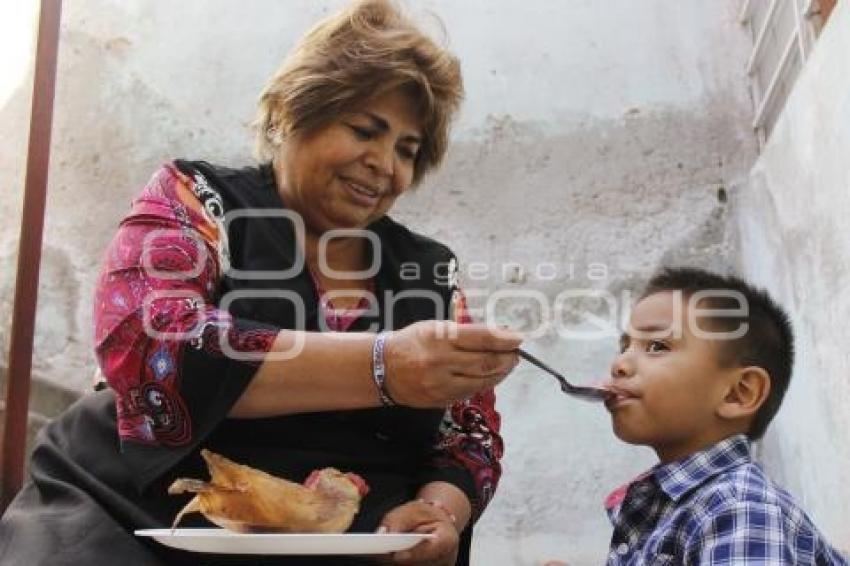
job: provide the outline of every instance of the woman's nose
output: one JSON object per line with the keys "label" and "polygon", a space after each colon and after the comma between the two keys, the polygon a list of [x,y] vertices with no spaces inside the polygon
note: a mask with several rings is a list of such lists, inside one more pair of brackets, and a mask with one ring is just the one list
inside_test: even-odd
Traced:
{"label": "woman's nose", "polygon": [[367,166],[375,173],[382,176],[392,177],[394,168],[394,158],[393,149],[385,146],[387,145],[378,143],[371,147],[365,156]]}

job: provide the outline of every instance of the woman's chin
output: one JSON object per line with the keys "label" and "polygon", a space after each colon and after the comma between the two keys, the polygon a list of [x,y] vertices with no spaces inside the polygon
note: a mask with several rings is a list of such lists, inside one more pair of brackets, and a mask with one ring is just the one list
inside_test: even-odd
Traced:
{"label": "woman's chin", "polygon": [[334,211],[324,216],[316,232],[323,233],[329,230],[353,230],[362,229],[369,225],[373,220],[373,216],[370,211],[360,210],[349,210],[348,209]]}
{"label": "woman's chin", "polygon": [[346,228],[351,229],[364,228],[370,224],[380,216],[380,214],[376,207],[371,207],[361,206],[351,203],[347,203],[336,210],[332,220],[336,220],[337,228]]}

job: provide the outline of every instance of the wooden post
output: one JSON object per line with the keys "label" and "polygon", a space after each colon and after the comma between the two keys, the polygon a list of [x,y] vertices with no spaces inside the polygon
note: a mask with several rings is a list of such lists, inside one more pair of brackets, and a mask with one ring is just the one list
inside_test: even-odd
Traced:
{"label": "wooden post", "polygon": [[4,511],[21,487],[23,479],[34,332],[47,186],[61,11],[61,0],[41,0],[37,44],[22,220],[21,226],[7,378],[5,396],[5,423],[3,432],[0,471],[2,483],[0,495],[0,511]]}

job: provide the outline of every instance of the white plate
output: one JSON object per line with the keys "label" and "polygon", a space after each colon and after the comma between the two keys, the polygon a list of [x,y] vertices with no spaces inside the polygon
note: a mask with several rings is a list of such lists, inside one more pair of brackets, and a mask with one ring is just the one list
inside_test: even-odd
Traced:
{"label": "white plate", "polygon": [[152,537],[161,544],[186,551],[228,554],[286,554],[297,555],[320,554],[324,555],[337,554],[351,555],[368,554],[380,554],[408,549],[434,535],[413,533],[385,534],[358,533],[344,534],[296,534],[256,533],[244,534],[216,528],[186,528],[182,529],[147,529],[134,531],[136,536]]}

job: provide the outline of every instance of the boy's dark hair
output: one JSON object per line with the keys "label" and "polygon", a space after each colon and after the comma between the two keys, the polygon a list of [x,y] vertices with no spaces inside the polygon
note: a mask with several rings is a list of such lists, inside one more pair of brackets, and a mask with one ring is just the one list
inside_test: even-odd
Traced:
{"label": "boy's dark hair", "polygon": [[[771,383],[769,395],[757,412],[747,435],[752,439],[760,438],[778,410],[789,384],[793,364],[794,350],[793,330],[788,315],[764,290],[756,288],[737,277],[719,275],[697,268],[665,268],[651,278],[641,298],[663,291],[681,291],[685,299],[698,292],[716,290],[737,292],[747,300],[745,314],[739,317],[706,317],[708,324],[719,331],[733,331],[743,323],[748,323],[748,329],[741,337],[728,340],[723,343],[720,359],[721,366],[757,366],[762,368],[770,375]],[[720,309],[736,309],[742,306],[738,300],[730,297],[707,297],[704,307]]]}

